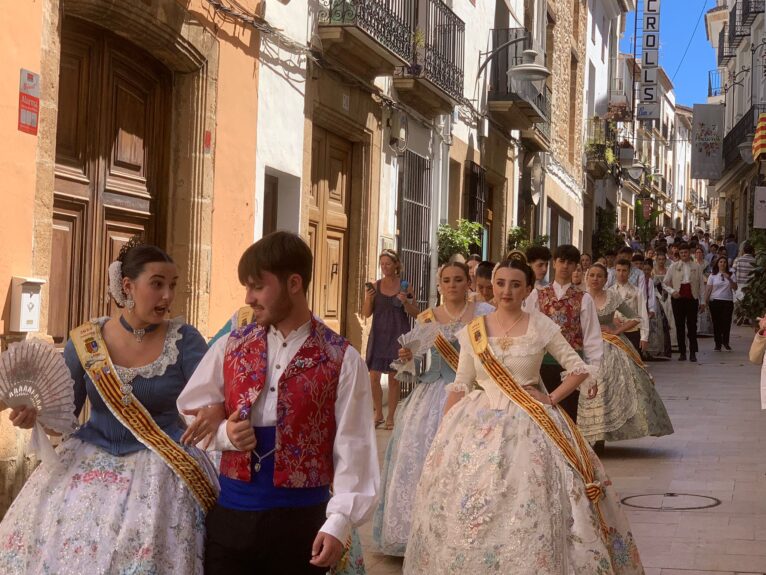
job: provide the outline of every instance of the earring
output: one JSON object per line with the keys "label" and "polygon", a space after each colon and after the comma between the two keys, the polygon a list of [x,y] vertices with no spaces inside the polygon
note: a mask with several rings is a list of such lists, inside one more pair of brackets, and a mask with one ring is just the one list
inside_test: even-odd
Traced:
{"label": "earring", "polygon": [[135,306],[135,302],[132,296],[128,296],[127,300],[126,301],[126,307],[130,313],[134,308]]}

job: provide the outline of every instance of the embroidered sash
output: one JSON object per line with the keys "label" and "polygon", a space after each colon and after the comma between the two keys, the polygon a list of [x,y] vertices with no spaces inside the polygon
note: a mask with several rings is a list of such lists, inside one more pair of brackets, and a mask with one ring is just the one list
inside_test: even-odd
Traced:
{"label": "embroidered sash", "polygon": [[144,445],[164,460],[177,476],[183,480],[205,512],[210,511],[217,499],[216,490],[196,460],[162,430],[146,409],[132,393],[132,388],[121,381],[111,360],[99,326],[91,321],[72,330],[70,335],[81,363],[91,379],[100,396],[115,417]]}
{"label": "embroidered sash", "polygon": [[487,373],[509,399],[528,414],[533,421],[542,429],[559,449],[572,467],[583,478],[587,497],[594,505],[604,538],[609,532],[598,503],[604,494],[601,483],[595,480],[595,473],[587,449],[585,440],[580,431],[565,412],[557,406],[553,406],[563,417],[574,440],[574,446],[553,420],[542,404],[531,397],[523,388],[518,385],[503,364],[496,359],[489,346],[484,317],[478,317],[468,324],[468,329],[472,347]]}
{"label": "embroidered sash", "polygon": [[627,343],[617,335],[604,332],[602,332],[602,336],[603,340],[610,344],[615,346],[625,352],[636,365],[647,373],[653,381],[653,379],[647,370],[647,367],[633,345]]}
{"label": "embroidered sash", "polygon": [[[442,333],[439,333],[436,338],[434,344],[437,350],[444,360],[445,360],[452,370],[456,372],[458,367],[459,353],[451,343],[444,337]],[[430,308],[420,314],[417,319],[423,323],[431,323],[437,321],[433,310]]]}

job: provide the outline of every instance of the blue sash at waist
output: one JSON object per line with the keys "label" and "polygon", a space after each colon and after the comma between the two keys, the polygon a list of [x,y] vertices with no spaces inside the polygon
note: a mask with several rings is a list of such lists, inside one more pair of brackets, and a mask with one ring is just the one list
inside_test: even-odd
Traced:
{"label": "blue sash at waist", "polygon": [[[237,480],[219,475],[221,489],[218,502],[222,507],[241,511],[262,511],[278,508],[308,507],[326,503],[330,498],[330,486],[324,486],[309,488],[285,488],[275,486],[273,481],[274,473],[274,453],[260,460],[260,471],[256,472],[254,468],[259,459],[253,454],[251,461],[251,482]],[[276,438],[276,427],[254,427],[257,443],[255,452],[262,456],[274,449]]]}

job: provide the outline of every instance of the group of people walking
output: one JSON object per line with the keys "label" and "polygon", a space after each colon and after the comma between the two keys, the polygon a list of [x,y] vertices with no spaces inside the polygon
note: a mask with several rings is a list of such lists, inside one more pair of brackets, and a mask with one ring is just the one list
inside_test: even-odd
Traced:
{"label": "group of people walking", "polygon": [[[237,272],[245,291],[246,307],[238,311],[210,347],[195,328],[179,319],[168,319],[179,275],[171,257],[158,248],[130,241],[110,268],[110,292],[120,310],[118,317],[93,319],[72,331],[63,354],[73,380],[76,410],[79,415],[87,398],[91,405],[87,421],[57,448],[58,462],[44,462],[35,470],[0,523],[0,572],[6,575],[143,573],[150,574],[252,574],[364,573],[355,527],[372,516],[380,486],[368,368],[357,351],[312,314],[306,299],[313,267],[311,250],[298,235],[278,231],[256,242],[242,254]],[[10,410],[12,424],[27,429],[36,423],[37,410],[29,407]]]}
{"label": "group of people walking", "polygon": [[[427,361],[423,362],[416,387],[397,410],[382,469],[380,499],[373,518],[373,537],[378,552],[405,557],[404,573],[441,573],[486,572],[488,568],[507,573],[643,573],[634,540],[610,483],[591,446],[602,448],[604,442],[673,433],[672,424],[641,357],[625,334],[636,331],[638,347],[645,338],[639,290],[627,287],[631,264],[620,268],[615,288],[605,290],[609,272],[600,262],[590,266],[585,275],[586,291],[571,282],[582,260],[578,248],[565,244],[552,253],[545,247],[533,246],[524,254],[514,251],[503,263],[477,262],[475,280],[463,261],[450,261],[439,269],[440,305],[422,312],[408,338],[430,342]],[[482,269],[490,269],[491,293],[478,291]],[[397,355],[401,363],[412,361],[412,351],[402,347]],[[614,322],[616,312],[622,312],[624,321]]]}
{"label": "group of people walking", "polygon": [[[708,301],[715,317],[730,312],[726,290],[737,289],[727,263],[718,258],[708,279],[683,244],[670,267],[658,248],[654,261],[617,253],[595,262],[570,245],[513,252],[501,263],[453,260],[438,269],[439,305],[420,312],[396,253],[387,249],[380,254],[381,280],[366,283],[362,315],[372,318],[366,358],[314,316],[306,300],[314,262],[307,244],[295,234],[277,232],[261,239],[243,253],[236,273],[246,292],[245,303],[210,343],[181,319],[169,319],[178,273],[171,257],[159,248],[130,241],[110,269],[110,292],[120,309],[119,317],[94,320],[74,330],[63,354],[74,381],[77,413],[90,400],[89,420],[58,447],[58,464],[43,464],[35,471],[0,524],[0,570],[4,573],[251,573],[364,573],[356,527],[372,517],[374,542],[380,552],[404,557],[404,573],[643,574],[637,547],[615,491],[596,454],[608,442],[673,433],[673,426],[641,355],[668,352],[671,326],[677,331],[680,355],[696,360],[696,315]],[[414,389],[399,407],[398,369],[413,364]],[[393,428],[380,472],[377,456],[375,426]],[[15,408],[9,414],[15,426],[30,428],[38,415],[33,408]],[[389,378],[388,413],[384,415],[381,376]],[[716,345],[729,349],[728,332],[720,323]],[[405,342],[417,342],[428,354],[419,357]]]}

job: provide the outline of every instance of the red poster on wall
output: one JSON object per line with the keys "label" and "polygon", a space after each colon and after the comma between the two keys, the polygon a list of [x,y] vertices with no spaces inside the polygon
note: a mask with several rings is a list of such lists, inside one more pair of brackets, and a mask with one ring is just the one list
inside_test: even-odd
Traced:
{"label": "red poster on wall", "polygon": [[20,69],[19,100],[18,130],[33,135],[37,135],[38,131],[39,105],[40,89],[40,75],[24,69]]}

